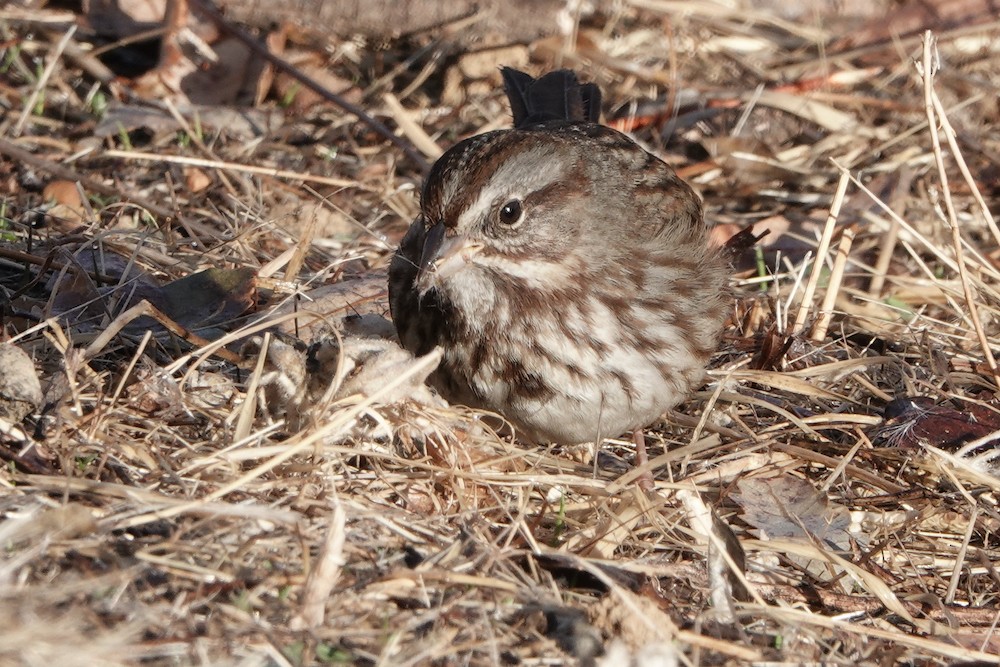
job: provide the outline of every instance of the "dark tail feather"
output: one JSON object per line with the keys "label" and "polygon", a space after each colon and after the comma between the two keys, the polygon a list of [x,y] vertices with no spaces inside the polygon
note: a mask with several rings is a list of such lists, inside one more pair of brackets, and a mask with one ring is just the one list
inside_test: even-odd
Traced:
{"label": "dark tail feather", "polygon": [[735,260],[740,254],[753,247],[763,238],[769,234],[770,230],[766,229],[758,234],[754,232],[753,224],[748,227],[743,229],[728,239],[723,247],[723,251],[731,260]]}
{"label": "dark tail feather", "polygon": [[590,122],[597,123],[600,121],[602,96],[600,88],[594,83],[588,83],[580,86],[579,90],[580,92],[582,104],[583,120]]}
{"label": "dark tail feather", "polygon": [[505,92],[508,98],[512,113],[515,127],[521,127],[530,115],[528,92],[535,79],[528,74],[509,67],[502,67],[501,71]]}
{"label": "dark tail feather", "polygon": [[501,69],[506,93],[510,102],[515,127],[520,128],[550,120],[560,120],[598,122],[600,115],[601,92],[595,83],[581,84],[572,70],[557,70],[546,74],[537,79],[521,71],[506,67]]}

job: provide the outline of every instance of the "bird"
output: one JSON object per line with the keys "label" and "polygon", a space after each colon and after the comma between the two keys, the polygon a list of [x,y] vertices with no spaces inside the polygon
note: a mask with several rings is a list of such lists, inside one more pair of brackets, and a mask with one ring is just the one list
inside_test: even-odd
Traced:
{"label": "bird", "polygon": [[727,259],[710,244],[700,197],[667,164],[626,135],[600,123],[601,92],[595,83],[581,83],[573,70],[555,70],[537,78],[512,68],[501,69],[514,127],[471,136],[450,148],[433,165],[422,186],[419,211],[390,262],[388,285],[391,317],[401,345],[418,356],[440,347],[443,358],[428,380],[447,401],[498,413],[513,426],[517,437],[534,443],[584,444],[632,432],[637,444],[637,464],[646,459],[642,431],[702,384],[706,364],[718,346],[729,307]]}

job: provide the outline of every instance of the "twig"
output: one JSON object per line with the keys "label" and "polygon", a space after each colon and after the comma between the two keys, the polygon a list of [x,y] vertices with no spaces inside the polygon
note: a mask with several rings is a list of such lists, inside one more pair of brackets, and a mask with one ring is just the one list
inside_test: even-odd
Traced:
{"label": "twig", "polygon": [[42,91],[50,78],[63,52],[76,30],[76,26],[72,24],[62,37],[49,57],[45,68],[35,84],[30,95],[25,102],[20,116],[11,131],[12,136],[20,136]]}
{"label": "twig", "polygon": [[825,339],[829,325],[832,319],[836,299],[839,294],[845,269],[855,234],[851,227],[847,227],[843,231],[825,295],[821,305],[819,317],[812,330],[810,338],[815,342],[820,342]]}
{"label": "twig", "polygon": [[386,91],[383,95],[383,100],[400,129],[417,148],[429,158],[436,159],[441,156],[442,150],[424,130],[421,126],[414,121],[409,113],[392,93]]}
{"label": "twig", "polygon": [[969,169],[956,139],[956,134],[949,120],[937,92],[932,89],[931,94],[937,118],[951,149],[952,156],[966,181],[973,197],[979,206],[982,214],[995,240],[1000,244],[1000,230],[989,208],[982,195],[976,182]]}
{"label": "twig", "polygon": [[970,513],[967,524],[967,528],[961,544],[955,558],[955,563],[944,600],[945,605],[954,605],[955,601],[955,597],[961,577],[967,570],[966,558],[971,540],[976,531],[977,521],[980,509],[977,505],[970,506]]}
{"label": "twig", "polygon": [[312,182],[343,188],[352,187],[365,189],[358,181],[352,180],[310,175],[306,173],[268,167],[263,167],[210,159],[173,155],[168,155],[136,151],[109,150],[102,152],[103,156],[118,158],[166,163],[171,163],[183,165],[264,175],[279,178]]}
{"label": "twig", "polygon": [[[165,327],[169,332],[190,343],[199,347],[207,345],[208,341],[185,329],[144,299],[134,306],[117,316],[85,350],[84,359],[91,359],[107,346],[115,336],[123,330],[129,323],[143,316],[150,316]],[[219,357],[234,364],[239,365],[242,360],[234,353],[224,348],[215,350],[215,354]]]}
{"label": "twig", "polygon": [[1000,387],[1000,374],[987,337],[982,325],[963,255],[963,246],[957,216],[951,194],[937,127],[933,88],[933,78],[938,68],[933,35],[929,30],[924,33],[923,59],[920,68],[923,79],[926,110],[935,160],[942,189],[942,195],[948,216],[946,222],[950,228],[963,292],[971,321],[977,335],[983,354],[997,387]]}
{"label": "twig", "polygon": [[[891,219],[889,228],[883,235],[877,259],[873,269],[873,274],[868,291],[873,298],[879,299],[882,294],[888,272],[898,240],[900,228],[898,221]],[[914,174],[912,169],[904,166],[901,171],[891,204],[891,208],[903,210],[905,206],[904,200],[910,189]]]}
{"label": "twig", "polygon": [[796,335],[802,331],[809,312],[822,271],[826,255],[828,251],[846,191],[849,179],[842,173],[838,186],[815,256],[813,265],[792,330],[789,334]]}

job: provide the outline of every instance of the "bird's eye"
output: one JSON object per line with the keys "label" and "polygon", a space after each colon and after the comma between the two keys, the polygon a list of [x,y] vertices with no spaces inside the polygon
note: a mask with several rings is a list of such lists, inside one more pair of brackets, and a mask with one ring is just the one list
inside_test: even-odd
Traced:
{"label": "bird's eye", "polygon": [[521,200],[514,199],[507,202],[499,209],[498,218],[501,223],[508,226],[516,224],[521,219],[523,211]]}

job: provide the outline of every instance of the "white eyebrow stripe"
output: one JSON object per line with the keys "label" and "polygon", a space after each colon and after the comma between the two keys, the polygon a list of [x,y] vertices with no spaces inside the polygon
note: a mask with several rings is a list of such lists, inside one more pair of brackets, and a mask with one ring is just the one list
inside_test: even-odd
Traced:
{"label": "white eyebrow stripe", "polygon": [[517,156],[502,162],[480,191],[474,202],[462,213],[458,223],[458,229],[467,229],[486,217],[497,204],[514,198],[523,199],[532,193],[561,180],[572,163],[551,159],[557,145],[549,143],[520,152]]}

